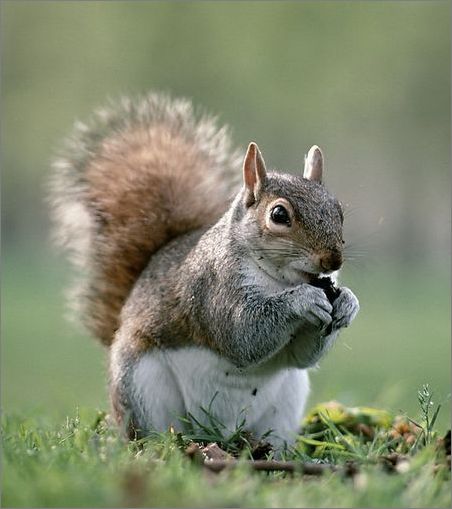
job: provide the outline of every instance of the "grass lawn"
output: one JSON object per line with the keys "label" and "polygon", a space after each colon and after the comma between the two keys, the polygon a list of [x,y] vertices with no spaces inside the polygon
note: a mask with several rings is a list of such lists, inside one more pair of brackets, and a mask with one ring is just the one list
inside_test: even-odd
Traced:
{"label": "grass lawn", "polygon": [[138,443],[127,443],[104,421],[104,414],[86,410],[60,424],[11,417],[4,419],[4,470],[2,507],[116,507],[369,507],[450,507],[450,441],[448,463],[443,445],[434,434],[418,433],[408,446],[410,432],[395,438],[393,428],[389,431],[372,427],[374,435],[370,438],[351,433],[343,419],[337,425],[330,421],[327,412],[320,414],[327,420],[316,424],[304,432],[296,449],[287,455],[285,459],[327,466],[335,465],[338,470],[317,476],[280,472],[255,472],[250,470],[251,447],[246,444],[238,454],[237,447],[248,443],[246,435],[236,435],[234,444],[218,436],[223,451],[230,451],[241,458],[236,468],[227,468],[218,474],[190,459],[185,452],[193,438],[169,431]]}
{"label": "grass lawn", "polygon": [[[390,433],[392,426],[373,429],[370,436],[328,416],[319,429],[306,428],[297,448],[288,454],[287,461],[338,464],[340,469],[317,476],[306,476],[281,472],[251,472],[247,463],[215,474],[187,457],[185,450],[193,437],[167,433],[153,437],[140,444],[125,443],[104,416],[108,409],[105,387],[107,362],[102,348],[64,320],[62,290],[69,278],[66,269],[49,256],[38,258],[35,253],[6,253],[3,266],[2,375],[3,439],[2,506],[55,507],[171,506],[350,507],[450,507],[450,477],[444,452],[436,442],[450,427],[450,315],[449,278],[444,278],[444,271],[394,267],[390,270],[359,271],[344,273],[344,279],[360,298],[362,308],[358,318],[311,377],[313,390],[310,400],[311,409],[321,401],[337,400],[351,407],[366,406],[381,408],[390,415],[407,414],[426,428],[425,416],[419,406],[417,390],[428,382],[434,393],[435,406],[442,405],[432,431],[408,442],[394,440]],[[245,443],[246,437],[238,433],[240,448],[212,432],[211,436],[225,451],[244,458],[250,458],[251,450]],[[351,460],[356,471],[353,476],[343,465]],[[391,466],[389,456],[395,452],[400,463]]]}

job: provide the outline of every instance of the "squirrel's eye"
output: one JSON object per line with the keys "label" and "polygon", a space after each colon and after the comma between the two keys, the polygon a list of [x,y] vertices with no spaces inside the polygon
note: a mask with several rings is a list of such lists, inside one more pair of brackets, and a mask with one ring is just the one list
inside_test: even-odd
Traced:
{"label": "squirrel's eye", "polygon": [[292,225],[291,224],[290,218],[288,213],[286,209],[281,205],[276,205],[271,211],[270,216],[273,222],[277,224],[284,224],[288,226]]}

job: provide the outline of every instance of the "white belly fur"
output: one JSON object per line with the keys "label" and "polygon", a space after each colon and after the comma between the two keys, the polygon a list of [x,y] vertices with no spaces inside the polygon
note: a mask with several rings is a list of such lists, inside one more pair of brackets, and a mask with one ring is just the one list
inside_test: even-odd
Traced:
{"label": "white belly fur", "polygon": [[184,429],[177,417],[189,412],[202,423],[208,424],[208,418],[200,408],[210,409],[210,413],[219,421],[225,425],[224,436],[233,432],[245,417],[246,421],[245,428],[258,437],[272,429],[273,431],[268,440],[278,447],[293,443],[300,425],[309,390],[308,376],[306,370],[292,368],[241,371],[208,349],[196,347],[186,347],[181,349],[152,351],[143,356],[136,367],[133,379],[134,389],[142,404],[147,428],[163,431],[172,425],[177,429]]}

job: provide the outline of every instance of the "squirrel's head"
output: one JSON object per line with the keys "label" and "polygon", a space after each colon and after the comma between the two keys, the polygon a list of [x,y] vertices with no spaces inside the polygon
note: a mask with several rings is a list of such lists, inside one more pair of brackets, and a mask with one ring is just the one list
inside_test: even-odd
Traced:
{"label": "squirrel's head", "polygon": [[330,274],[340,269],[343,262],[343,214],[341,206],[337,199],[329,193],[322,184],[323,156],[319,147],[313,146],[306,155],[303,176],[274,173],[267,173],[263,158],[256,144],[250,143],[244,160],[243,169],[244,186],[241,198],[244,206],[242,220],[248,226],[240,230],[253,258],[259,266],[280,281],[294,284],[311,279],[313,275]]}

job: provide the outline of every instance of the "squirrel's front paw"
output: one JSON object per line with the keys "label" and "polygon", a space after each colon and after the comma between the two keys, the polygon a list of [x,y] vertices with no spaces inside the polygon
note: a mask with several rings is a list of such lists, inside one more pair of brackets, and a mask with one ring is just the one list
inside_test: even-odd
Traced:
{"label": "squirrel's front paw", "polygon": [[321,289],[308,285],[303,285],[300,289],[300,293],[295,299],[293,303],[297,314],[305,324],[316,329],[326,329],[332,321],[332,316],[333,308],[332,306]]}
{"label": "squirrel's front paw", "polygon": [[344,327],[348,327],[356,316],[359,310],[359,302],[357,298],[349,288],[345,287],[341,287],[339,296],[334,300],[332,317],[333,315],[332,325],[333,331]]}

